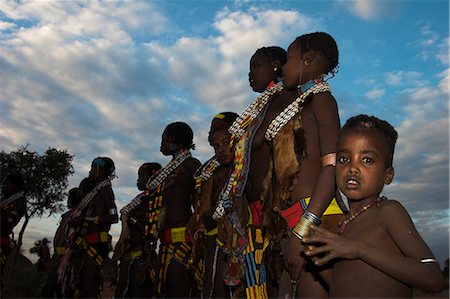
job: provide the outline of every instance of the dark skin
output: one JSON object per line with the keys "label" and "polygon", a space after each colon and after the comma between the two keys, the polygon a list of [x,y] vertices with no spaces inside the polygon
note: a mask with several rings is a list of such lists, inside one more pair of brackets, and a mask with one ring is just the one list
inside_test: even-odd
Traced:
{"label": "dark skin", "polygon": [[[201,164],[197,159],[191,157],[185,160],[166,180],[164,184],[163,197],[163,208],[166,212],[161,230],[163,231],[171,228],[184,227],[189,222],[191,215],[191,191],[194,187],[194,181],[193,177],[195,172]],[[189,296],[191,286],[191,282],[189,270],[183,265],[177,262],[171,262],[168,268],[166,277],[167,297],[172,298],[184,298]],[[161,144],[161,153],[164,155],[171,155],[174,157],[183,149],[183,145],[175,143],[175,139],[171,136],[168,136],[166,131],[163,132]],[[169,144],[173,144],[175,151],[171,151]]]}
{"label": "dark skin", "polygon": [[[433,292],[441,292],[444,286],[444,279],[437,263],[421,263],[421,258],[434,258],[433,254],[417,231],[408,213],[397,200],[384,200],[359,215],[346,225],[342,235],[338,235],[320,227],[316,228],[313,236],[304,240],[307,244],[321,244],[317,247],[311,247],[306,253],[318,266],[335,260],[332,273],[325,277],[330,286],[330,297],[348,298],[353,297],[364,298],[403,298],[412,297],[412,289],[417,288]],[[384,185],[390,184],[394,176],[394,169],[388,163],[387,147],[382,133],[360,129],[346,132],[341,136],[338,147],[338,159],[336,167],[336,179],[339,189],[347,196],[351,215],[368,204],[378,199]],[[316,257],[317,253],[323,256]]]}
{"label": "dark skin", "polygon": [[[292,203],[304,197],[312,196],[308,210],[316,215],[321,216],[330,203],[335,191],[334,169],[331,165],[322,168],[321,159],[325,154],[336,152],[336,147],[340,126],[337,104],[333,96],[328,92],[314,95],[302,110],[301,115],[306,145],[306,156],[302,159],[297,183],[291,194]],[[305,83],[327,72],[328,62],[320,52],[310,50],[302,53],[299,45],[294,42],[289,46],[287,63],[283,67],[283,81],[285,88],[271,100],[267,113],[261,126],[255,136],[253,143],[249,179],[246,189],[246,194],[250,202],[258,199],[261,194],[262,182],[267,173],[270,153],[268,143],[264,137],[265,132],[271,121],[297,97],[297,85]],[[292,280],[299,280],[306,259],[301,254],[305,247],[295,236],[291,236],[285,248],[285,261]],[[302,288],[297,291],[298,297],[323,297],[327,295],[324,289],[310,273],[303,271],[301,282]],[[285,205],[282,209],[289,208]]]}
{"label": "dark skin", "polygon": [[[115,204],[114,194],[110,185],[102,188],[94,197],[88,207],[82,212],[80,217],[75,218],[71,221],[71,225],[79,227],[86,221],[87,222],[86,235],[97,233],[104,231],[108,232],[112,224],[118,222],[117,208]],[[93,298],[97,296],[97,287],[101,277],[97,264],[92,259],[88,258],[84,264],[82,271],[80,287],[81,291],[81,296],[85,298]],[[107,170],[102,167],[98,167],[92,163],[92,167],[89,173],[89,180],[91,184],[95,185],[108,178],[109,174]],[[109,244],[102,242],[104,243],[92,243],[92,245],[100,255],[102,255],[105,259],[109,251]],[[86,219],[85,217],[98,217],[98,223],[95,223],[91,218]],[[88,210],[91,210],[90,215],[86,215]],[[109,212],[114,209],[115,213]]]}
{"label": "dark skin", "polygon": [[[118,298],[122,298],[125,287],[128,282],[128,287],[126,295],[127,297],[138,298],[147,298],[151,296],[151,282],[146,272],[142,271],[143,267],[141,267],[144,261],[140,258],[133,260],[131,267],[129,261],[121,260],[119,276],[115,297]],[[129,212],[127,224],[129,231],[129,251],[135,251],[142,250],[144,245],[145,229],[147,218],[146,216],[148,211],[148,200],[144,200],[141,204]],[[152,170],[141,166],[138,171],[137,188],[141,191],[145,190],[146,183],[153,173]]]}
{"label": "dark skin", "polygon": [[[297,95],[296,90],[287,90],[285,89],[277,95],[271,100],[265,117],[253,140],[251,158],[252,161],[245,190],[246,196],[249,202],[257,201],[260,197],[262,192],[262,182],[266,176],[269,166],[268,162],[270,153],[270,148],[269,144],[265,139],[264,135],[271,121],[287,106],[288,106]],[[271,61],[267,55],[261,51],[257,51],[252,57],[250,61],[250,66],[249,79],[250,85],[255,92],[263,92],[267,87],[271,81],[277,82],[277,77],[276,68],[281,68],[281,62],[277,60]]]}
{"label": "dark skin", "polygon": [[62,213],[60,224],[57,229],[55,233],[53,241],[54,249],[55,254],[52,257],[48,271],[47,280],[41,292],[42,298],[53,298],[56,293],[56,298],[62,298],[61,287],[60,283],[58,283],[57,278],[58,277],[57,272],[59,261],[62,255],[61,253],[57,253],[57,247],[61,248],[65,247],[65,230],[67,227],[67,222],[70,216],[71,211],[75,209],[79,201],[78,196],[79,191],[78,188],[74,188],[69,191],[69,195],[67,203],[69,210],[63,214]]}
{"label": "dark skin", "polygon": [[253,91],[261,93],[263,92],[271,81],[277,82],[277,78],[278,79],[276,70],[281,68],[281,62],[278,60],[271,61],[266,53],[262,51],[258,51],[250,58],[250,71],[248,75],[250,85]]}
{"label": "dark skin", "polygon": [[[215,155],[221,165],[216,168],[211,178],[212,182],[212,190],[210,200],[210,210],[203,214],[202,217],[207,231],[216,227],[217,223],[212,217],[219,195],[231,171],[231,164],[234,158],[234,152],[230,150],[229,140],[230,136],[226,128],[223,128],[214,132],[211,137],[211,145],[214,149]],[[203,292],[205,297],[209,297],[212,277],[212,265],[214,257],[214,252],[216,244],[216,236],[211,237],[207,237],[204,245],[203,252],[205,263],[205,284]],[[228,296],[228,292],[223,282],[223,274],[225,271],[227,264],[226,256],[221,249],[219,250],[216,267],[213,298],[224,298]]]}

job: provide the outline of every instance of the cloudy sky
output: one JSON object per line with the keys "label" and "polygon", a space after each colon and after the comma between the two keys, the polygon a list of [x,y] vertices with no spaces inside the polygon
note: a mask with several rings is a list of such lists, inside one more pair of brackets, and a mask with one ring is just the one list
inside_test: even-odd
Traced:
{"label": "cloudy sky", "polygon": [[[286,48],[297,36],[314,31],[326,31],[336,39],[340,52],[340,69],[336,77],[329,81],[338,102],[342,125],[348,117],[361,113],[372,114],[391,122],[400,133],[394,160],[396,176],[393,184],[384,189],[385,195],[400,200],[409,211],[418,229],[441,262],[448,257],[449,229],[449,6],[448,1],[161,1],[70,1],[0,1],[0,150],[9,152],[29,143],[29,149],[42,153],[49,147],[64,149],[75,156],[73,163],[75,174],[69,178],[70,188],[76,186],[88,173],[92,159],[97,156],[109,156],[116,162],[118,178],[112,181],[118,207],[122,207],[138,192],[135,186],[138,166],[147,161],[168,162],[159,152],[161,134],[167,124],[174,121],[185,121],[193,127],[197,148],[194,153],[203,163],[213,152],[206,140],[210,120],[219,111],[241,112],[255,97],[248,84],[248,66],[250,57],[258,47],[276,45]],[[25,236],[25,250],[37,239],[44,237],[52,238],[59,217],[53,216],[46,219],[32,221]],[[114,225],[112,231],[116,241],[120,231],[120,225]]]}

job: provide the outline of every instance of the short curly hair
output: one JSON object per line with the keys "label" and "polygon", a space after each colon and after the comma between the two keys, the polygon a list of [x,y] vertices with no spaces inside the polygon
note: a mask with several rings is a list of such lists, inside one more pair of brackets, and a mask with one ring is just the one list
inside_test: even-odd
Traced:
{"label": "short curly hair", "polygon": [[396,142],[398,138],[398,133],[391,124],[374,116],[369,116],[364,114],[360,114],[349,118],[346,122],[342,129],[340,134],[341,136],[346,132],[357,129],[364,130],[364,129],[376,131],[380,133],[384,137],[385,141],[388,146],[388,157],[387,162],[389,167],[392,166],[395,147]]}

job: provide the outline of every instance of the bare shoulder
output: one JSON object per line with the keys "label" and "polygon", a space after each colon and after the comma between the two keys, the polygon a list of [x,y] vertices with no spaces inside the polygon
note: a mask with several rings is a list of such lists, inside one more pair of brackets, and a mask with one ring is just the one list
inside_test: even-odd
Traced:
{"label": "bare shoulder", "polygon": [[405,226],[409,227],[414,226],[412,222],[411,218],[408,212],[404,206],[397,200],[393,199],[383,199],[380,204],[380,211],[382,218],[384,222],[387,227],[391,227],[391,229],[397,229],[401,226]]}
{"label": "bare shoulder", "polygon": [[392,199],[384,198],[380,203],[381,210],[383,214],[390,215],[395,215],[398,213],[407,213],[406,209],[405,208],[398,200],[394,199]]}
{"label": "bare shoulder", "polygon": [[197,159],[193,157],[188,157],[184,162],[185,167],[191,172],[194,173],[202,166],[200,161]]}
{"label": "bare shoulder", "polygon": [[319,109],[321,110],[325,108],[332,109],[330,110],[336,109],[337,111],[337,102],[333,95],[329,92],[322,92],[324,93],[319,93],[312,96],[314,97],[310,100],[311,104],[311,106],[315,111],[315,109]]}

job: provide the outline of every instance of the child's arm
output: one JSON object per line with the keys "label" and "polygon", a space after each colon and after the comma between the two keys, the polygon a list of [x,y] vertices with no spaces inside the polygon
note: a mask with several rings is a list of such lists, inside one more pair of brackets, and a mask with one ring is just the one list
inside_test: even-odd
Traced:
{"label": "child's arm", "polygon": [[[329,154],[336,154],[336,150],[340,129],[340,122],[338,112],[337,104],[333,96],[329,93],[318,93],[310,103],[312,112],[317,124],[320,144],[320,156],[323,157]],[[323,162],[320,174],[313,190],[311,200],[308,206],[308,211],[319,217],[321,217],[323,213],[329,205],[336,191],[335,178],[335,167],[328,162],[322,161]]]}
{"label": "child's arm", "polygon": [[395,279],[413,287],[419,288],[427,291],[438,292],[442,291],[444,284],[444,280],[438,263],[425,263],[420,260],[427,259],[434,259],[433,254],[416,230],[407,212],[399,202],[390,200],[383,205],[382,217],[384,224],[386,230],[402,253],[402,255],[388,252],[382,248],[375,245],[361,240],[352,239],[334,234],[320,227],[314,228],[315,233],[313,237],[304,239],[305,243],[321,243],[325,245],[314,248],[305,252],[307,256],[313,256],[320,253],[327,253],[325,257],[315,259],[316,265],[323,265],[329,261],[337,258],[352,259],[359,259],[376,268]]}

